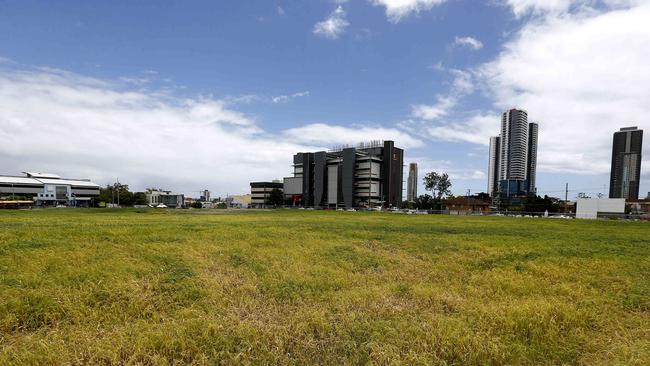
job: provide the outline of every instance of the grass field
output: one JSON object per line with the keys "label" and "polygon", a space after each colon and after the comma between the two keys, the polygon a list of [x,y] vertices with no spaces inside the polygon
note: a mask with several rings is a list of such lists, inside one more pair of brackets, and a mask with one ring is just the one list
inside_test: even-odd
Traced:
{"label": "grass field", "polygon": [[512,364],[650,365],[650,223],[482,217],[461,217],[352,212],[287,211],[216,213],[195,210],[187,211],[44,210],[0,212],[0,364],[368,364],[498,365]]}

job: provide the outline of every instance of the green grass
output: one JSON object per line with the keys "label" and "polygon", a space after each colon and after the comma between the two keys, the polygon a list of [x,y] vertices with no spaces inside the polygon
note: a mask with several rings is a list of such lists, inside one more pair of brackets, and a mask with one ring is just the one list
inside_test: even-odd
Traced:
{"label": "green grass", "polygon": [[383,213],[296,211],[209,213],[204,211],[100,210],[0,211],[0,364],[362,364],[509,365],[513,364],[650,365],[650,224],[642,223],[485,217],[413,216]]}

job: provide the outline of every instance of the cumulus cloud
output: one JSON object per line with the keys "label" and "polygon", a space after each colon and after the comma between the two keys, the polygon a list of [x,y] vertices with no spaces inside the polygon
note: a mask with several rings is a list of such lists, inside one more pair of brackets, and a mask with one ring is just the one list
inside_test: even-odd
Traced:
{"label": "cumulus cloud", "polygon": [[439,71],[447,71],[454,77],[450,87],[450,91],[448,95],[439,95],[435,104],[431,105],[421,104],[411,105],[411,117],[417,119],[428,121],[437,120],[448,115],[450,111],[456,107],[460,99],[467,94],[471,94],[474,90],[474,86],[471,73],[462,70],[454,69],[448,70],[438,65]]}
{"label": "cumulus cloud", "polygon": [[[477,182],[481,182],[486,181],[487,177],[484,171],[483,167],[464,167],[450,160],[438,160],[423,156],[405,156],[404,161],[405,165],[412,162],[418,163],[418,195],[431,194],[431,192],[426,191],[424,187],[423,180],[425,174],[430,172],[447,173],[452,183],[451,191],[457,195],[461,195],[465,194],[468,187],[474,187],[475,191],[471,193],[476,193],[482,190],[482,184],[478,186]],[[405,181],[408,174],[408,169],[405,169]]]}
{"label": "cumulus cloud", "polygon": [[346,18],[346,14],[341,5],[339,5],[326,19],[322,21],[315,24],[313,30],[313,34],[320,36],[330,39],[337,39],[345,30],[349,24]]}
{"label": "cumulus cloud", "polygon": [[604,5],[610,8],[627,7],[641,4],[644,0],[503,0],[506,6],[510,7],[515,16],[520,17],[528,14],[539,15],[549,15],[547,14],[558,15],[565,14],[571,12],[596,12],[595,6]]}
{"label": "cumulus cloud", "polygon": [[274,103],[285,103],[292,99],[308,96],[311,93],[308,91],[302,91],[304,92],[300,92],[288,95],[283,95],[272,97],[271,100]]}
{"label": "cumulus cloud", "polygon": [[478,50],[482,48],[484,44],[480,41],[472,37],[467,36],[469,37],[456,37],[455,40],[455,44],[459,46],[468,47],[474,50]]}
{"label": "cumulus cloud", "polygon": [[445,3],[448,0],[369,0],[374,6],[383,6],[386,10],[386,15],[389,21],[396,23],[400,21],[405,17],[413,13],[417,13],[431,9],[435,6]]}
{"label": "cumulus cloud", "polygon": [[411,116],[414,118],[426,120],[435,120],[440,118],[446,116],[451,109],[455,106],[457,102],[456,98],[446,96],[442,97],[439,97],[436,104],[432,105],[417,104],[411,106]]}
{"label": "cumulus cloud", "polygon": [[219,192],[242,193],[247,191],[249,180],[273,179],[289,173],[292,154],[311,147],[276,138],[261,130],[254,119],[240,112],[230,109],[225,101],[209,98],[180,99],[169,95],[119,89],[121,84],[86,77],[63,71],[48,69],[12,70],[0,69],[0,145],[0,165],[5,173],[15,174],[24,170],[51,171],[69,177],[89,177],[102,184],[114,181],[117,177],[137,189],[154,186],[176,190],[187,193],[205,187],[215,189]]}
{"label": "cumulus cloud", "polygon": [[342,144],[355,145],[360,142],[375,140],[394,140],[397,146],[404,148],[410,148],[421,147],[424,142],[404,132],[394,128],[385,128],[374,126],[363,126],[351,127],[337,126],[320,123],[314,123],[284,131],[284,135],[289,139],[298,143],[321,146],[328,148],[333,146]]}
{"label": "cumulus cloud", "polygon": [[437,125],[430,125],[424,129],[429,136],[437,140],[457,142],[466,142],[481,145],[488,145],[489,141],[489,137],[497,134],[500,127],[500,116],[488,114],[475,114],[467,117],[451,121],[443,121]]}
{"label": "cumulus cloud", "polygon": [[478,71],[494,97],[496,106],[502,109],[518,106],[527,110],[530,119],[540,122],[539,168],[543,171],[566,172],[608,173],[612,133],[628,125],[650,128],[647,118],[650,113],[650,75],[647,71],[647,63],[650,58],[650,33],[646,24],[650,16],[650,4],[646,3],[621,9],[623,1],[617,1],[617,10],[605,10],[597,14],[580,12],[570,16],[548,16],[542,20],[528,23],[504,48],[501,54],[493,61],[482,66]]}
{"label": "cumulus cloud", "polygon": [[[428,113],[413,113],[413,117],[430,117],[431,122],[424,128],[430,136],[438,140],[457,141],[486,145],[489,137],[500,133],[500,112],[515,107],[527,110],[530,121],[540,122],[538,166],[540,172],[588,174],[607,174],[609,170],[612,134],[622,127],[635,125],[648,130],[650,125],[646,117],[650,114],[650,75],[647,71],[647,61],[650,57],[650,33],[647,28],[647,21],[650,17],[650,4],[624,0],[608,2],[611,6],[596,10],[589,1],[562,2],[532,2],[511,0],[512,9],[546,12],[528,21],[504,45],[499,55],[493,60],[468,71],[471,77],[466,84],[461,77],[457,84],[460,90],[473,91],[472,83],[477,84],[496,108],[492,111],[480,111],[452,120],[444,119],[453,108],[453,103],[439,104],[450,108],[420,110]],[[455,112],[454,116],[463,115]]]}

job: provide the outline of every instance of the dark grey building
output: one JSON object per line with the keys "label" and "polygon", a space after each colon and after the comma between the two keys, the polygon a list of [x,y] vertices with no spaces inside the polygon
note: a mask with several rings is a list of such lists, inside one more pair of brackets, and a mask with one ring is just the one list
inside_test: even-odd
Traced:
{"label": "dark grey building", "polygon": [[418,196],[417,192],[418,184],[418,168],[417,163],[409,163],[409,172],[407,182],[407,202],[414,202]]}
{"label": "dark grey building", "polygon": [[609,198],[615,198],[638,199],[639,191],[641,167],[642,149],[643,131],[635,127],[622,128],[619,132],[614,132],[613,141]]}
{"label": "dark grey building", "polygon": [[274,189],[279,189],[281,192],[283,189],[283,183],[279,181],[275,181],[271,182],[250,182],[251,192],[251,207],[256,208],[263,208],[268,206],[271,193]]}
{"label": "dark grey building", "polygon": [[527,181],[527,191],[533,193],[537,193],[536,186],[536,177],[537,157],[538,135],[538,124],[533,122],[528,124],[528,140],[527,163],[527,171],[526,175]]}
{"label": "dark grey building", "polygon": [[291,194],[295,202],[304,207],[366,207],[389,206],[400,207],[402,203],[403,175],[403,150],[395,146],[393,141],[376,141],[353,147],[343,147],[327,151],[297,153],[294,157],[294,178],[302,178],[301,192],[295,192],[295,182],[291,183],[292,187]]}
{"label": "dark grey building", "polygon": [[503,113],[501,124],[501,135],[490,138],[489,153],[488,184],[488,191],[493,198],[500,196],[508,197],[515,196],[520,196],[536,192],[536,179],[538,132],[538,123],[528,123],[527,111],[512,109]]}

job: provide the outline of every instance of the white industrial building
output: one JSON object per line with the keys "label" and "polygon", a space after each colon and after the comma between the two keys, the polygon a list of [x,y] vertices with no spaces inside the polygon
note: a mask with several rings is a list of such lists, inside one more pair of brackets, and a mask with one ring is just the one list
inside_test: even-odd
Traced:
{"label": "white industrial building", "polygon": [[17,197],[23,197],[31,198],[37,205],[46,206],[55,206],[59,205],[88,207],[92,205],[92,200],[98,197],[100,186],[87,179],[66,179],[54,174],[30,172],[23,172],[24,176],[0,176],[0,197],[11,200]]}
{"label": "white industrial building", "polygon": [[182,208],[185,200],[183,194],[172,193],[171,191],[157,190],[148,190],[146,193],[146,198],[149,206],[153,207],[168,208]]}
{"label": "white industrial building", "polygon": [[576,218],[583,219],[596,219],[600,216],[613,215],[625,215],[625,199],[621,198],[620,199],[598,198],[578,198],[576,204]]}

